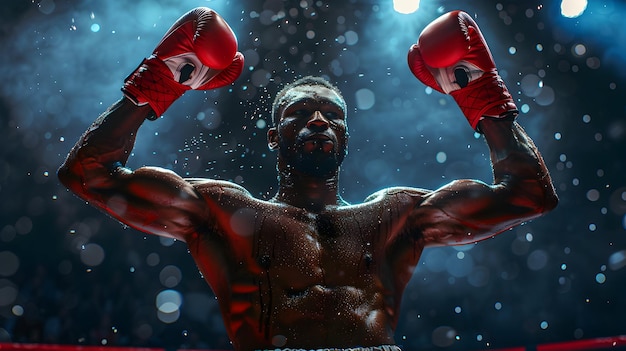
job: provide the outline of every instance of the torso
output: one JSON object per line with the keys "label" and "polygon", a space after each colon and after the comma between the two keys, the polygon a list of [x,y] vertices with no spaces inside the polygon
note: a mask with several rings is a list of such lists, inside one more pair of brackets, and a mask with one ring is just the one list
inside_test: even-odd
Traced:
{"label": "torso", "polygon": [[421,254],[422,248],[416,234],[407,229],[406,219],[419,194],[403,192],[389,193],[363,204],[354,206],[330,207],[317,214],[284,204],[261,201],[225,188],[219,195],[208,201],[214,216],[209,222],[211,226],[200,230],[195,238],[188,241],[189,248],[205,278],[217,296],[227,329],[237,350],[284,347],[316,348],[321,344],[337,347],[369,346],[394,343],[393,337],[401,295]]}

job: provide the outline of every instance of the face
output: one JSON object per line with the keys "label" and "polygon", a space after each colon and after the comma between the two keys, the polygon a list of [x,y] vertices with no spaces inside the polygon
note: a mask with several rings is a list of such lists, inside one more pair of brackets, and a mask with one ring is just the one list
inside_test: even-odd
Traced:
{"label": "face", "polygon": [[334,174],[342,162],[347,152],[347,131],[345,107],[345,102],[339,95],[332,90],[325,87],[304,85],[296,87],[288,91],[282,99],[278,114],[277,126],[267,131],[270,149],[277,149],[286,166],[313,176],[328,176]]}

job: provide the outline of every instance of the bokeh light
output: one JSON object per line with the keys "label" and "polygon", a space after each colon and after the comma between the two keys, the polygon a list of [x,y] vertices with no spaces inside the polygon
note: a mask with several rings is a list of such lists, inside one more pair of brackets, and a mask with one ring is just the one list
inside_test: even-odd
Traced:
{"label": "bokeh light", "polygon": [[180,308],[183,302],[181,294],[177,290],[167,290],[162,291],[157,294],[156,299],[157,314],[160,321],[170,324],[176,322],[180,316]]}
{"label": "bokeh light", "polygon": [[[626,166],[623,153],[626,148],[626,31],[622,23],[626,5],[619,1],[557,1],[531,4],[517,1],[409,1],[413,8],[401,14],[388,3],[366,1],[266,0],[256,2],[212,1],[205,3],[222,14],[234,30],[246,60],[243,75],[232,85],[213,91],[185,93],[158,121],[143,123],[128,161],[131,168],[147,165],[166,167],[185,177],[222,179],[240,184],[260,199],[270,199],[276,192],[275,155],[267,149],[266,130],[271,127],[271,99],[284,84],[307,74],[322,75],[340,87],[347,102],[350,132],[349,154],[342,167],[340,189],[344,199],[355,204],[382,188],[396,185],[435,189],[459,177],[491,181],[489,152],[482,136],[469,128],[453,99],[421,84],[407,69],[406,53],[426,24],[449,9],[464,9],[480,24],[501,75],[521,112],[518,120],[542,152],[562,202],[555,212],[472,246],[426,248],[406,290],[395,339],[407,350],[440,348],[476,350],[535,345],[547,341],[601,337],[622,334],[626,320],[623,284],[626,279]],[[1,12],[0,55],[0,141],[0,337],[18,342],[41,342],[34,334],[65,344],[121,346],[155,344],[168,349],[230,349],[217,302],[183,243],[169,238],[154,238],[120,224],[71,195],[58,182],[54,174],[72,145],[98,115],[119,98],[122,80],[147,56],[177,17],[199,3],[190,1],[112,2],[40,0],[7,2]],[[234,232],[244,238],[253,234],[256,212],[241,208],[229,219]],[[277,336],[273,343],[278,347],[285,341]],[[62,329],[71,324],[71,334]]]}

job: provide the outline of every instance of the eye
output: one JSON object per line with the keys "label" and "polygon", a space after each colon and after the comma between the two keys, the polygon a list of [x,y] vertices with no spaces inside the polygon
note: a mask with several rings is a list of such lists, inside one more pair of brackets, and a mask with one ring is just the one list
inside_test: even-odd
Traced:
{"label": "eye", "polygon": [[337,109],[330,109],[322,113],[327,120],[335,122],[343,121],[345,120],[345,116],[343,110]]}
{"label": "eye", "polygon": [[328,119],[336,119],[340,117],[338,113],[331,111],[326,111],[328,112],[324,112],[324,117]]}
{"label": "eye", "polygon": [[293,116],[299,116],[297,117],[307,116],[309,115],[309,111],[305,109],[297,109],[290,114]]}

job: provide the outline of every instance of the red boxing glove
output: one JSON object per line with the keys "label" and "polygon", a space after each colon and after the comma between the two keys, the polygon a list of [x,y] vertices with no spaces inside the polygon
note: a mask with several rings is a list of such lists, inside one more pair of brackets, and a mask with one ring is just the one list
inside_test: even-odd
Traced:
{"label": "red boxing glove", "polygon": [[429,24],[420,34],[417,44],[412,45],[408,54],[408,64],[413,74],[425,84],[440,92],[452,95],[473,128],[476,130],[479,122],[483,117],[504,118],[514,118],[519,113],[511,96],[496,69],[494,61],[487,45],[476,23],[467,13],[460,11],[452,11],[441,16]]}
{"label": "red boxing glove", "polygon": [[189,89],[210,90],[230,84],[241,74],[243,67],[243,55],[237,51],[237,41],[233,32],[226,22],[212,9],[200,7],[190,11],[178,19],[166,33],[150,57],[144,59],[137,69],[126,78],[122,90],[126,96],[137,105],[149,104],[155,114],[147,119],[155,119],[162,115],[173,102]]}

